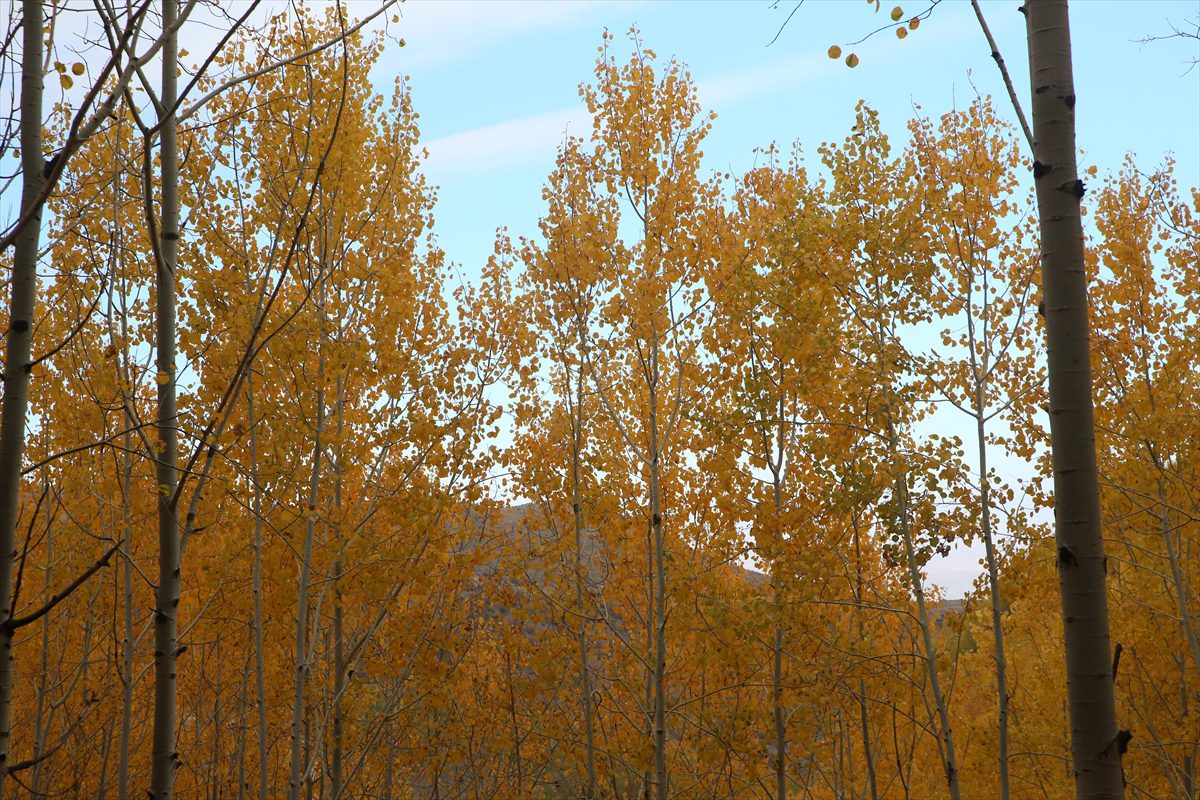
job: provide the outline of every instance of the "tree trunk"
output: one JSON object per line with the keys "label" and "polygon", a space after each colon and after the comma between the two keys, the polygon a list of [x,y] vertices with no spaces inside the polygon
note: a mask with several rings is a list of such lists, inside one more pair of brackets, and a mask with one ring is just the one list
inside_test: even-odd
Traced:
{"label": "tree trunk", "polygon": [[[939,720],[939,749],[943,758],[943,769],[951,800],[960,800],[960,790],[954,741],[947,704],[941,686],[936,660],[936,650],[933,643],[920,568],[918,564],[909,520],[908,493],[905,478],[901,477],[897,482],[897,490],[899,494],[899,523],[904,544],[912,589],[917,606],[917,619],[921,634],[930,686]],[[895,439],[893,435],[892,444],[895,449]]]}
{"label": "tree trunk", "polygon": [[257,711],[258,773],[258,800],[268,800],[269,772],[268,757],[269,751],[265,689],[264,636],[262,593],[263,519],[262,501],[264,492],[259,471],[257,436],[257,421],[254,402],[253,369],[251,365],[246,378],[246,388],[250,457],[250,476],[253,486],[252,512],[254,517],[253,528],[253,575],[252,579],[255,674],[255,691]]}
{"label": "tree trunk", "polygon": [[976,386],[976,429],[978,448],[978,465],[980,474],[979,495],[986,560],[990,588],[998,710],[998,752],[999,800],[1009,800],[1010,795],[1008,759],[1008,723],[1009,701],[1007,685],[1007,670],[1002,623],[1002,600],[999,584],[999,571],[991,522],[990,495],[985,428],[986,390],[986,377],[980,377]]}
{"label": "tree trunk", "polygon": [[311,579],[311,569],[323,450],[322,438],[325,413],[323,384],[325,368],[324,333],[319,344],[315,427],[305,526],[305,534],[299,580],[295,637],[295,666],[291,734],[291,754],[289,778],[288,800],[299,800],[302,778],[302,763],[310,763],[305,755],[307,726],[304,697],[307,674],[309,670],[306,638],[308,605],[308,591]]}
{"label": "tree trunk", "polygon": [[342,442],[344,419],[344,394],[343,377],[339,374],[336,379],[335,404],[336,434],[335,432],[333,503],[335,520],[333,526],[334,537],[333,548],[337,554],[333,566],[334,608],[333,631],[333,697],[332,752],[330,778],[330,800],[340,800],[343,790],[344,714],[343,695],[345,691],[347,666],[344,644],[343,600],[340,579],[343,567],[341,553],[344,546],[342,539]]}
{"label": "tree trunk", "polygon": [[595,741],[591,671],[587,638],[587,627],[588,616],[585,609],[585,585],[588,579],[584,548],[585,521],[582,506],[580,471],[582,443],[584,381],[582,366],[579,371],[577,392],[572,417],[572,461],[571,465],[573,518],[575,543],[576,599],[576,611],[580,616],[578,636],[581,682],[581,694],[585,742],[585,761],[587,780],[584,796],[584,800],[596,800],[598,791],[595,761]]}
{"label": "tree trunk", "polygon": [[22,60],[20,130],[22,194],[21,215],[33,214],[16,239],[10,285],[10,320],[7,327],[3,382],[3,397],[0,409],[0,800],[4,798],[11,757],[10,709],[13,675],[13,632],[9,623],[14,612],[12,596],[16,533],[30,378],[30,359],[37,280],[36,269],[41,227],[39,200],[45,184],[42,131],[44,81],[42,73],[44,26],[41,0],[24,0],[22,6]]}
{"label": "tree trunk", "polygon": [[[859,685],[858,700],[860,715],[861,735],[867,772],[868,784],[871,800],[879,799],[874,757],[872,751],[866,681],[861,676],[858,681]],[[862,564],[861,544],[858,517],[856,513],[853,519],[853,538],[855,553],[856,580],[854,598],[858,607],[855,614],[860,642],[867,642],[864,622],[862,618],[863,608],[864,582]]]}
{"label": "tree trunk", "polygon": [[[44,793],[41,790],[41,777],[44,765],[42,756],[45,746],[46,728],[45,709],[47,697],[49,665],[50,625],[51,614],[47,613],[41,620],[41,654],[36,703],[32,760],[35,762],[30,781],[30,797],[35,798]],[[46,540],[46,553],[43,574],[44,595],[48,598],[53,594],[52,579],[53,547],[54,541],[52,525],[49,524],[50,513],[48,508],[46,512],[47,524],[45,532]],[[49,501],[50,490],[47,485],[46,492]]]}
{"label": "tree trunk", "polygon": [[133,532],[131,496],[131,483],[133,470],[132,445],[132,434],[126,433],[123,438],[124,445],[122,495],[123,550],[122,577],[122,601],[123,631],[121,675],[122,673],[122,707],[118,749],[118,800],[129,800],[129,769],[133,714],[134,663],[134,629],[132,549]]}
{"label": "tree trunk", "polygon": [[1042,246],[1042,269],[1047,341],[1050,418],[1058,573],[1063,612],[1069,710],[1076,797],[1095,800],[1124,798],[1121,757],[1129,736],[1118,731],[1113,680],[1094,430],[1087,293],[1080,202],[1084,190],[1077,173],[1074,109],[1076,101],[1073,79],[1067,0],[1031,0],[1026,7],[1030,65],[1035,162],[1034,171]]}
{"label": "tree trunk", "polygon": [[172,797],[174,776],[179,757],[176,748],[176,679],[178,611],[181,586],[179,529],[177,503],[178,424],[176,402],[176,275],[179,235],[179,169],[176,122],[178,37],[175,25],[178,14],[178,0],[162,0],[162,21],[165,39],[162,51],[162,83],[159,114],[161,197],[156,289],[157,434],[159,447],[157,458],[159,558],[155,613],[155,690],[150,799],[168,800]]}
{"label": "tree trunk", "polygon": [[648,423],[649,445],[649,496],[654,564],[655,568],[653,620],[654,638],[653,685],[654,715],[654,750],[655,792],[656,800],[667,800],[669,786],[667,777],[666,750],[665,675],[666,647],[666,582],[665,549],[662,525],[660,491],[660,451],[661,445],[658,427],[657,400],[658,363],[659,345],[656,335],[650,345],[650,382],[648,399],[649,413]]}

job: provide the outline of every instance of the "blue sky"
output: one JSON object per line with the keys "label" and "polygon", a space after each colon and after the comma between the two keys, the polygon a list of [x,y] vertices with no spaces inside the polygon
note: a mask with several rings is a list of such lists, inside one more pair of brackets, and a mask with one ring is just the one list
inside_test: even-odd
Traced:
{"label": "blue sky", "polygon": [[[408,75],[429,156],[425,172],[440,191],[435,223],[443,249],[469,280],[489,256],[497,227],[532,236],[544,207],[540,192],[565,132],[587,134],[591,122],[578,97],[578,84],[590,80],[603,29],[617,33],[617,48],[627,45],[623,33],[636,24],[646,45],[664,59],[675,57],[689,66],[704,105],[719,114],[704,150],[708,168],[741,172],[754,165],[754,149],[775,142],[786,147],[797,141],[813,161],[819,144],[845,138],[860,97],[880,112],[884,129],[902,143],[907,121],[918,111],[932,117],[969,104],[977,94],[994,96],[1000,113],[1014,120],[1004,89],[970,5],[962,0],[946,0],[903,42],[888,29],[857,45],[850,44],[888,22],[893,0],[873,14],[874,5],[850,0],[806,0],[774,43],[768,46],[796,3],[764,0],[644,2],[409,0],[388,34],[406,39],[405,48],[390,47],[376,71],[380,91],[388,91],[396,74]],[[1200,68],[1188,69],[1200,55],[1200,42],[1176,39],[1142,44],[1141,40],[1200,19],[1200,0],[1076,0],[1071,9],[1081,165],[1116,170],[1130,151],[1144,170],[1157,166],[1168,152],[1176,158],[1180,185],[1200,186]],[[983,8],[1023,101],[1029,92],[1024,22],[1016,0],[984,0]],[[929,565],[930,576],[952,595],[961,595],[978,573],[979,548],[961,549]],[[860,55],[861,64],[852,70],[825,55],[835,43]],[[900,2],[907,18],[929,7]]]}
{"label": "blue sky", "polygon": [[[705,106],[719,114],[705,148],[708,167],[741,171],[753,165],[755,147],[798,142],[813,158],[820,143],[845,137],[860,97],[878,110],[886,129],[900,140],[916,106],[933,117],[970,103],[977,93],[995,95],[1001,114],[1012,115],[1001,82],[968,2],[946,0],[903,42],[888,29],[854,48],[862,62],[853,70],[825,56],[830,44],[846,45],[889,21],[890,0],[875,14],[873,5],[849,0],[806,0],[774,44],[767,46],[796,3],[743,0],[739,2],[595,2],[419,0],[402,5],[400,21],[387,27],[408,46],[389,49],[377,71],[382,89],[398,74],[408,74],[430,158],[425,172],[441,188],[437,225],[446,254],[470,276],[487,257],[498,225],[517,233],[533,233],[543,208],[540,191],[564,132],[587,133],[591,123],[577,96],[578,83],[589,80],[603,29],[617,33],[617,47],[625,45],[624,32],[636,24],[646,45],[664,59],[674,56],[689,66]],[[1168,151],[1176,155],[1181,185],[1200,186],[1200,68],[1186,72],[1200,45],[1178,39],[1146,44],[1137,41],[1200,17],[1200,0],[1077,0],[1072,8],[1079,139],[1084,164],[1117,168],[1126,152],[1133,151],[1144,168],[1154,167]],[[1015,0],[992,0],[983,7],[1020,93],[1028,93],[1024,22]],[[901,5],[908,16],[929,5]]]}

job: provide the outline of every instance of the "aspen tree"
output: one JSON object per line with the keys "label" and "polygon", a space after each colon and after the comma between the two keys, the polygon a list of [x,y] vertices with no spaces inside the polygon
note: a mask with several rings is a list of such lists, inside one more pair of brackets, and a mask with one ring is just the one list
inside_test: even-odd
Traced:
{"label": "aspen tree", "polygon": [[1125,796],[1121,762],[1130,734],[1118,730],[1112,662],[1095,440],[1086,277],[1080,204],[1084,191],[1076,160],[1075,109],[1077,99],[1072,75],[1071,44],[1066,0],[1033,0],[1024,7],[1028,31],[1035,186],[1038,205],[1048,364],[1051,448],[1053,460],[1055,531],[1063,615],[1072,747],[1077,797],[1081,800],[1117,800]]}
{"label": "aspen tree", "polygon": [[21,184],[21,215],[30,219],[16,234],[10,282],[9,322],[6,326],[2,407],[0,411],[0,800],[5,796],[11,759],[10,707],[13,682],[13,580],[16,530],[29,399],[30,363],[36,298],[38,249],[40,240],[42,197],[46,184],[42,131],[44,82],[42,64],[44,30],[43,7],[40,0],[22,0],[22,37],[20,114]]}
{"label": "aspen tree", "polygon": [[913,147],[921,165],[921,185],[931,224],[931,246],[938,263],[933,302],[950,327],[941,332],[942,346],[953,349],[917,359],[939,393],[957,410],[971,417],[975,430],[978,480],[961,502],[978,507],[987,570],[997,694],[998,797],[1009,798],[1009,693],[1002,618],[1004,606],[1001,590],[996,526],[996,493],[1002,496],[1005,488],[989,468],[988,451],[997,439],[987,425],[1025,397],[1038,374],[1031,359],[1027,330],[1033,314],[1033,260],[1023,244],[1026,233],[1023,224],[1008,230],[1003,217],[1023,209],[1014,198],[1018,157],[1016,143],[1000,128],[989,103],[977,100],[967,111],[943,115],[935,130],[933,122],[912,122]]}

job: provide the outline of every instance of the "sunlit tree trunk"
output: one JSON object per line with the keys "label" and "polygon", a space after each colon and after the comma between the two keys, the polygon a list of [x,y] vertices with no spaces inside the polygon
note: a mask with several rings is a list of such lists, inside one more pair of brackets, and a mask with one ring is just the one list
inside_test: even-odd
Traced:
{"label": "sunlit tree trunk", "polygon": [[1111,661],[1111,652],[1094,428],[1087,291],[1080,203],[1084,190],[1077,171],[1074,110],[1076,101],[1073,79],[1067,0],[1032,0],[1025,6],[1027,16],[1035,161],[1034,172],[1042,247],[1042,266],[1049,383],[1049,403],[1058,571],[1063,613],[1069,711],[1076,796],[1093,800],[1124,798],[1121,756],[1129,739],[1118,730]]}

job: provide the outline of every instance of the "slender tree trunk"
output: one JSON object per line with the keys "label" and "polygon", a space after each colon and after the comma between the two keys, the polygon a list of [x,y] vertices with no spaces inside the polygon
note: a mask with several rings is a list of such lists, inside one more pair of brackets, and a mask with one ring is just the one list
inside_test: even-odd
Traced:
{"label": "slender tree trunk", "polygon": [[657,385],[659,374],[658,356],[659,344],[656,336],[650,346],[650,381],[648,397],[649,409],[648,427],[649,439],[649,499],[655,571],[653,620],[654,630],[653,694],[654,706],[654,760],[656,800],[667,800],[669,790],[666,759],[665,669],[666,655],[666,580],[665,551],[661,512],[660,483],[660,451],[661,445],[658,427],[657,400]]}
{"label": "slender tree trunk", "polygon": [[257,420],[254,401],[253,372],[252,366],[248,371],[246,379],[246,388],[250,457],[250,477],[253,484],[252,512],[254,517],[253,528],[253,574],[252,579],[256,709],[257,715],[258,771],[258,800],[268,800],[269,776],[269,745],[267,733],[267,715],[265,690],[264,637],[262,591],[263,515],[262,501],[264,492],[259,469],[257,438]]}
{"label": "slender tree trunk", "polygon": [[338,374],[336,381],[336,399],[335,413],[336,421],[333,499],[335,521],[333,525],[334,537],[334,548],[338,555],[333,564],[334,605],[333,635],[334,639],[333,654],[334,666],[332,743],[331,774],[331,800],[340,800],[343,789],[344,716],[342,696],[346,685],[346,661],[344,653],[343,622],[343,602],[340,578],[342,572],[341,549],[343,545],[341,538],[342,490],[342,441],[344,418],[344,390],[342,374]]}
{"label": "slender tree trunk", "polygon": [[[773,555],[775,563],[772,567],[772,582],[774,586],[775,624],[773,646],[772,673],[772,699],[776,754],[774,767],[776,787],[776,800],[787,800],[786,762],[787,750],[786,723],[783,700],[784,607],[782,590],[778,573],[779,553]],[[776,547],[781,547],[783,534],[780,521],[783,508],[782,485],[782,452],[778,461],[769,462],[773,480],[772,485],[775,516],[774,520]],[[778,410],[779,418],[779,443],[783,441],[784,404],[781,399]]]}
{"label": "slender tree trunk", "polygon": [[787,796],[786,762],[787,752],[786,725],[782,698],[784,626],[782,621],[783,611],[782,595],[777,588],[775,595],[776,618],[773,647],[772,697],[776,751],[775,765],[776,793],[777,800],[786,800]]}
{"label": "slender tree trunk", "polygon": [[170,800],[179,757],[176,746],[177,641],[179,600],[181,591],[179,526],[177,508],[178,420],[176,402],[176,273],[179,238],[179,166],[176,123],[178,36],[175,31],[179,0],[162,0],[162,20],[166,38],[162,50],[162,81],[159,116],[161,188],[159,243],[156,289],[157,436],[160,448],[157,459],[159,555],[155,611],[155,690],[150,800]]}
{"label": "slender tree trunk", "polygon": [[134,636],[132,541],[133,527],[132,522],[131,483],[133,468],[132,434],[126,433],[124,439],[122,496],[122,510],[123,542],[122,575],[123,632],[121,673],[122,681],[122,707],[118,749],[118,800],[129,800],[129,782],[130,748],[133,712],[133,687]]}
{"label": "slender tree trunk", "polygon": [[1064,623],[1067,685],[1076,794],[1080,798],[1112,800],[1125,797],[1121,760],[1129,736],[1118,731],[1113,677],[1094,430],[1087,291],[1080,206],[1083,188],[1077,172],[1073,77],[1067,0],[1032,0],[1025,6],[1028,30],[1035,160],[1034,171],[1042,245],[1042,268],[1047,341],[1050,418],[1058,571]]}
{"label": "slender tree trunk", "polygon": [[936,650],[932,638],[922,578],[914,546],[909,518],[907,486],[903,477],[896,482],[900,498],[899,523],[904,544],[912,589],[917,605],[917,620],[921,634],[930,686],[939,720],[940,732],[939,741],[943,759],[943,768],[951,800],[960,800],[960,791],[954,741],[947,704],[941,686],[936,660]]}
{"label": "slender tree trunk", "polygon": [[[872,750],[867,699],[866,681],[860,676],[858,699],[864,757],[867,769],[868,784],[871,800],[879,800],[875,763]],[[855,552],[856,579],[854,595],[855,602],[859,606],[856,610],[856,617],[859,640],[866,641],[865,626],[862,618],[864,587],[860,534],[857,513],[853,520],[853,540]]]}
{"label": "slender tree trunk", "polygon": [[[46,728],[45,709],[49,668],[50,613],[42,617],[41,628],[41,654],[35,713],[33,751],[32,757],[35,762],[30,780],[30,797],[37,798],[41,792],[41,779],[43,768],[42,752],[45,745]],[[49,523],[50,515],[47,510],[46,543],[46,554],[44,568],[44,593],[47,598],[52,595],[53,530]],[[49,486],[46,494],[49,496]]]}
{"label": "slender tree trunk", "polygon": [[1191,669],[1195,676],[1192,681],[1187,680],[1187,670],[1185,658],[1185,685],[1200,686],[1200,638],[1191,612],[1187,582],[1176,546],[1177,533],[1172,528],[1171,519],[1164,482],[1160,476],[1157,485],[1159,504],[1159,523],[1171,576],[1171,583],[1175,593],[1178,610],[1178,617],[1182,635],[1187,643],[1192,665]]}
{"label": "slender tree trunk", "polygon": [[582,445],[584,375],[582,367],[579,372],[575,405],[572,416],[572,460],[571,465],[573,517],[575,544],[575,569],[576,609],[580,617],[578,637],[581,683],[581,696],[585,742],[585,762],[587,779],[584,800],[596,800],[598,791],[595,761],[595,739],[593,713],[592,679],[587,638],[587,624],[588,616],[585,605],[585,585],[588,579],[587,565],[584,552],[584,539],[585,521],[582,505],[580,470]]}
{"label": "slender tree trunk", "polygon": [[248,656],[244,662],[238,696],[238,732],[236,748],[236,768],[237,781],[236,800],[244,800],[249,784],[246,773],[246,755],[248,734],[247,727],[247,687],[251,670],[251,660]]}
{"label": "slender tree trunk", "polygon": [[16,239],[10,283],[10,318],[7,326],[3,381],[3,398],[0,404],[0,800],[5,796],[11,748],[10,711],[13,674],[13,631],[9,623],[15,611],[12,598],[18,512],[30,379],[30,361],[37,283],[36,268],[41,228],[41,209],[38,202],[45,185],[42,130],[44,84],[41,61],[44,48],[43,10],[41,0],[23,0],[20,129],[22,197],[21,215],[33,214]]}
{"label": "slender tree trunk", "polygon": [[211,762],[209,768],[211,795],[215,800],[219,797],[223,776],[225,760],[221,749],[223,729],[226,723],[222,712],[223,682],[223,663],[221,653],[221,639],[218,635],[215,645],[216,657],[213,708],[212,721],[213,719],[211,751]]}
{"label": "slender tree trunk", "polygon": [[[295,664],[291,735],[291,753],[288,800],[299,800],[302,778],[302,763],[309,763],[304,746],[308,729],[304,701],[306,679],[309,670],[306,639],[308,608],[308,592],[311,579],[311,569],[323,450],[323,435],[325,411],[323,383],[325,371],[324,335],[322,332],[318,362],[315,427],[305,526],[305,534],[299,580],[295,637]],[[308,789],[311,795],[311,781]]]}
{"label": "slender tree trunk", "polygon": [[992,526],[984,413],[986,408],[986,379],[982,378],[977,381],[975,417],[978,448],[978,465],[980,474],[979,489],[983,536],[990,589],[998,711],[998,767],[1000,800],[1008,800],[1010,795],[1009,767],[1008,763],[1009,703],[1007,684],[1007,669],[1002,622],[1002,599],[999,583],[999,570]]}

